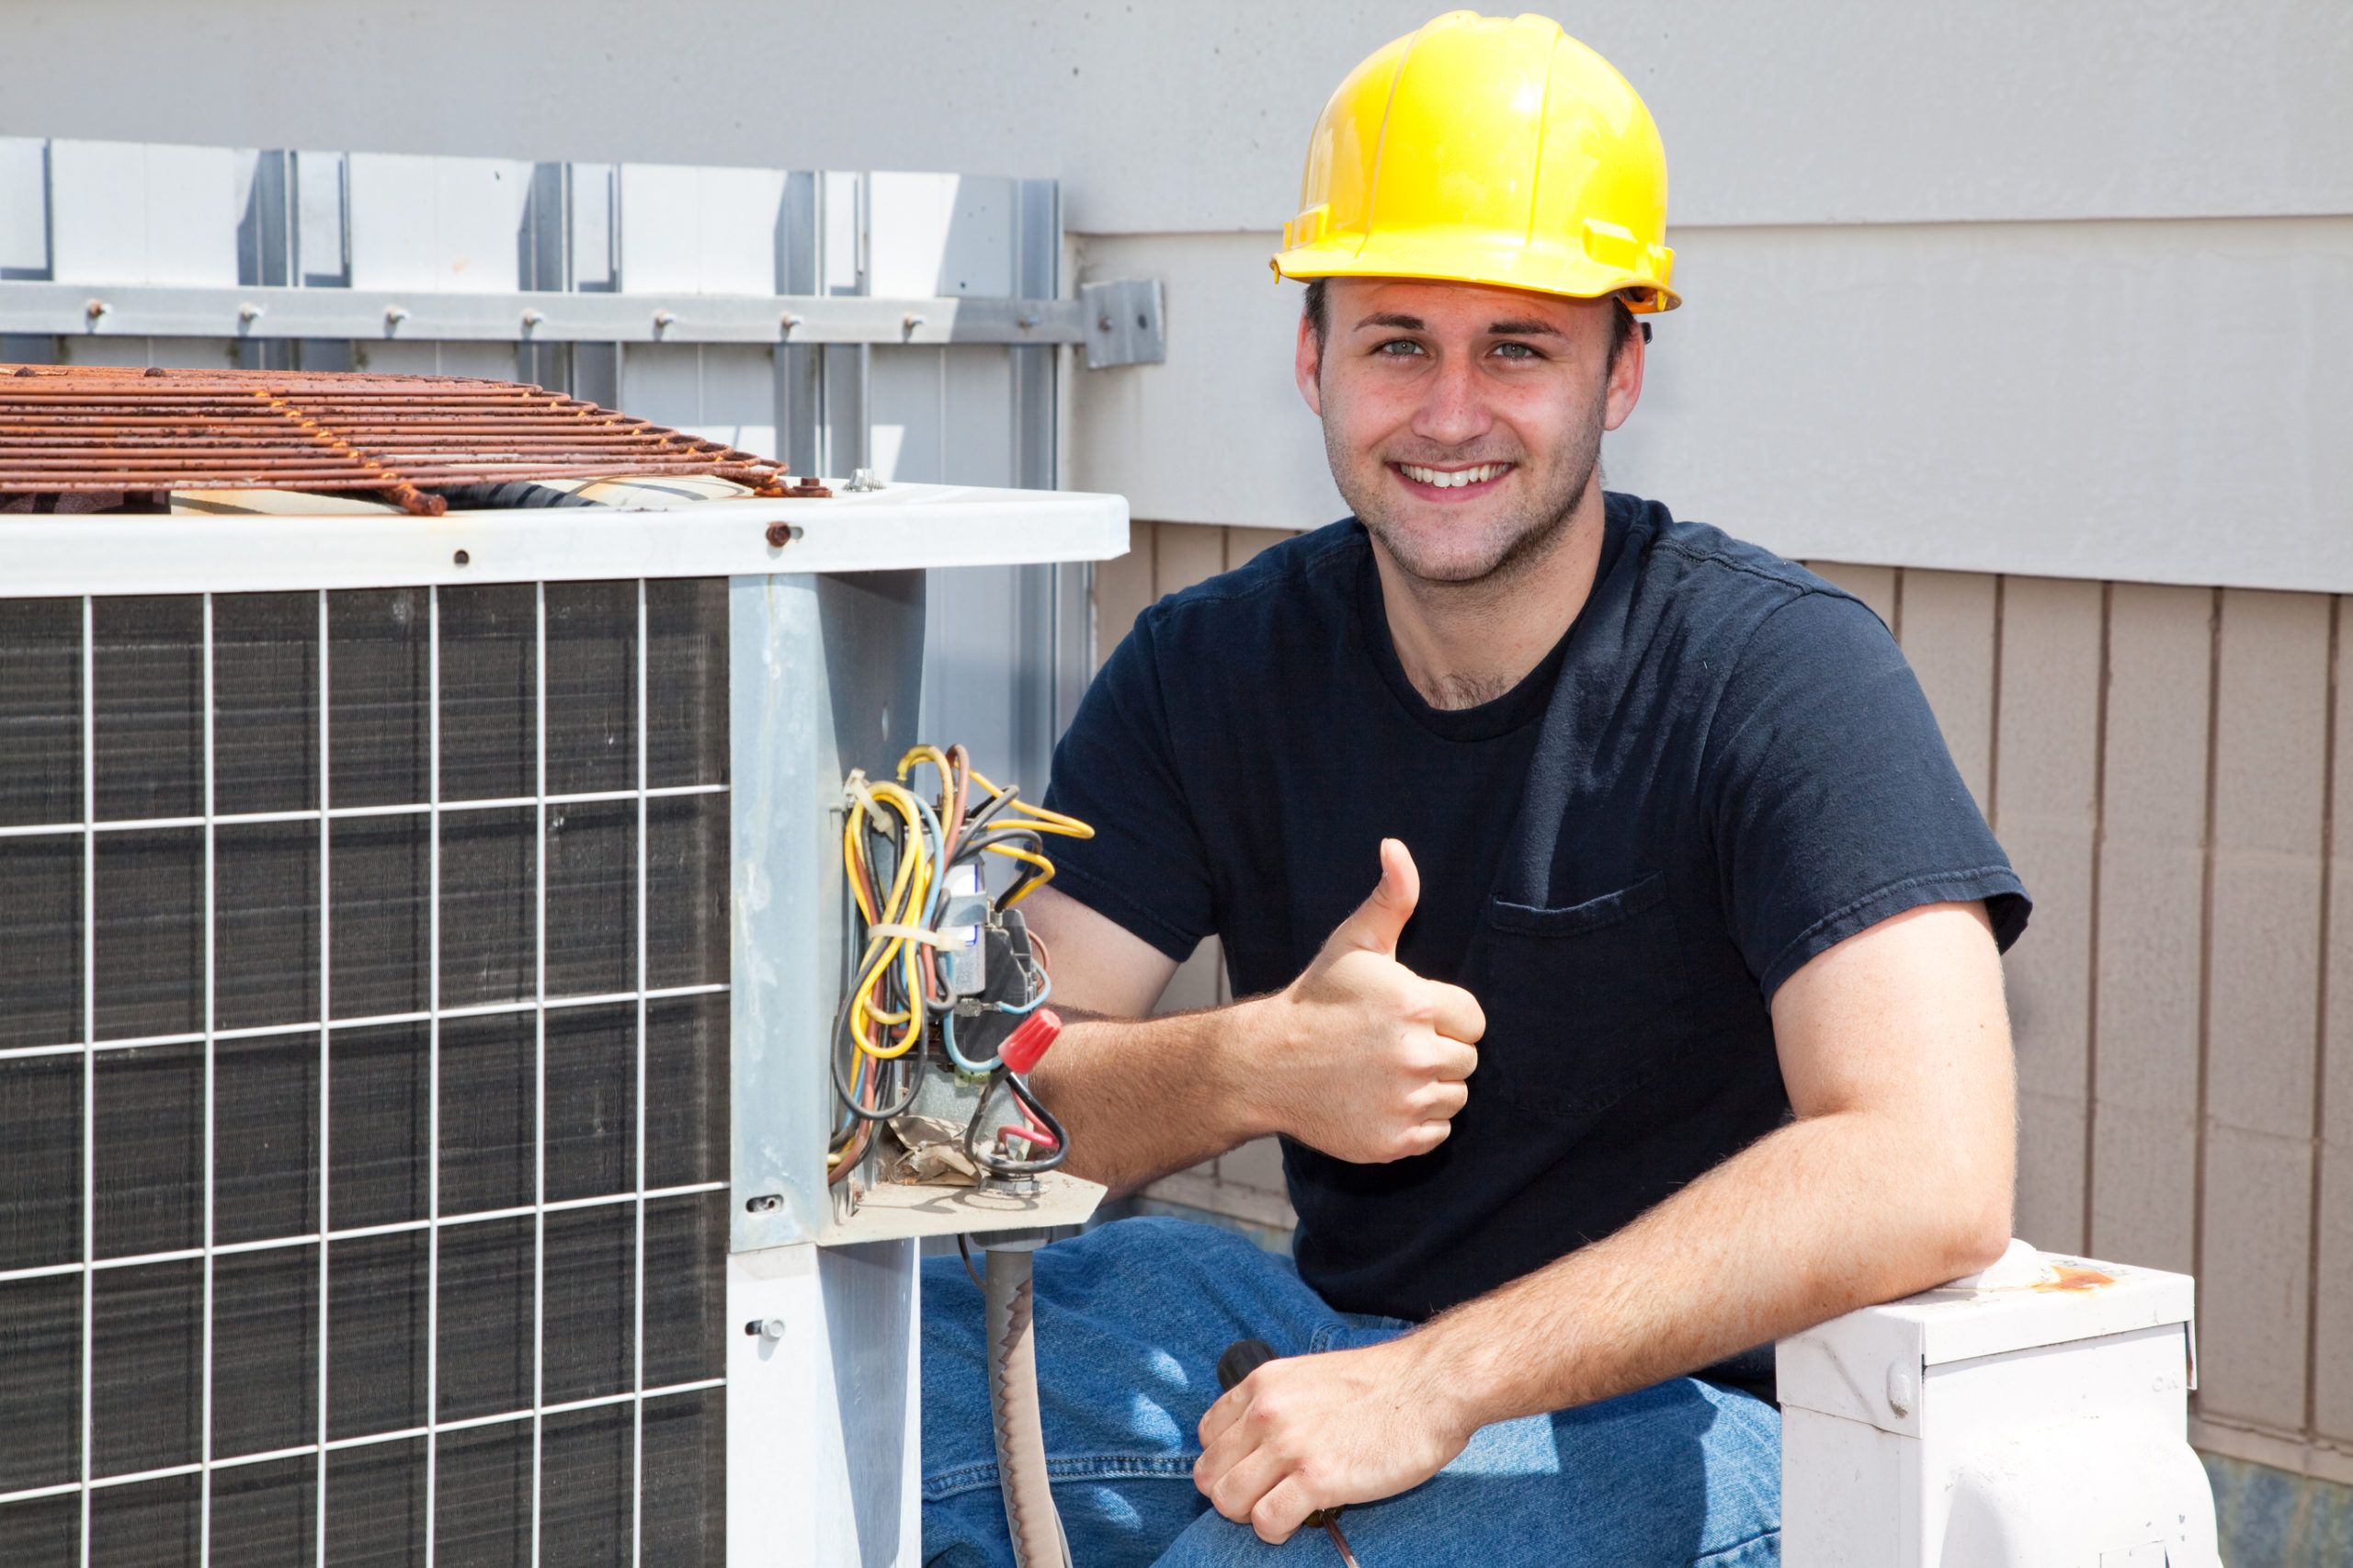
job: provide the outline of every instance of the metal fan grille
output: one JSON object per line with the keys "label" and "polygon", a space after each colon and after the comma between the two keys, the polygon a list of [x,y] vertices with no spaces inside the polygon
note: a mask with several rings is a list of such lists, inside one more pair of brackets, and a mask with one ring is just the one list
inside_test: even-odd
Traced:
{"label": "metal fan grille", "polygon": [[628,581],[283,594],[0,600],[0,1561],[11,1565],[699,1564],[723,1562],[728,804],[725,583]]}

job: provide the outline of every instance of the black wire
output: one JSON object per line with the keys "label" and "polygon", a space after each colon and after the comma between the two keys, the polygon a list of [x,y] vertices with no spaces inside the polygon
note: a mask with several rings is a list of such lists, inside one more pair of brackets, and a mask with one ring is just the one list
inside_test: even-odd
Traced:
{"label": "black wire", "polygon": [[1052,1169],[1062,1165],[1067,1157],[1068,1139],[1065,1128],[1044,1106],[1029,1088],[1023,1074],[1007,1074],[1007,1084],[1013,1094],[1037,1119],[1054,1140],[1054,1146],[1046,1158],[1026,1162],[1033,1170],[1040,1171]]}
{"label": "black wire", "polygon": [[1018,825],[1006,825],[960,839],[955,862],[961,863],[969,858],[975,858],[991,845],[1002,843],[1026,842],[1029,847],[1041,854],[1047,852],[1044,838],[1036,829]]}
{"label": "black wire", "polygon": [[980,1275],[973,1263],[967,1235],[958,1232],[956,1238],[965,1270],[976,1288],[985,1293],[985,1287]]}
{"label": "black wire", "polygon": [[[886,943],[869,962],[849,964],[854,975],[837,1007],[830,1033],[829,1069],[842,1112],[831,1142],[836,1151],[857,1137],[858,1123],[886,1121],[904,1113],[918,1095],[932,1048],[933,1029],[925,996],[908,994],[901,963],[885,963]],[[1037,1098],[1021,1076],[999,1066],[983,1088],[963,1136],[964,1152],[976,1166],[998,1177],[1023,1177],[1055,1169],[1068,1157],[1066,1129]],[[852,1002],[876,982],[878,970],[881,1011],[915,1012],[923,1019],[922,1033],[914,1047],[900,1058],[874,1058],[871,1070],[884,1078],[884,1089],[894,1094],[889,1106],[870,1108],[858,1104],[847,1077],[861,1047],[847,1028]],[[1047,848],[1042,832],[1019,821],[991,826],[1017,802],[1017,788],[1006,787],[966,812],[950,865],[974,862],[994,845],[1019,845],[1043,857]],[[1056,1142],[1043,1156],[1015,1160],[1003,1157],[993,1136],[986,1153],[981,1144],[991,1105],[1000,1086],[1012,1095]],[[863,827],[870,895],[880,900],[906,850],[904,823],[892,819],[880,824],[869,818]],[[993,902],[1000,909],[1046,874],[1026,861],[1006,892]],[[871,943],[864,919],[852,915],[853,952],[858,942]],[[1033,983],[1041,971],[1033,961],[1025,966]],[[927,969],[932,955],[926,951],[917,960]]]}
{"label": "black wire", "polygon": [[1000,790],[980,805],[969,809],[961,833],[968,835],[979,830],[1012,805],[1017,793],[1017,787],[1009,787]]}
{"label": "black wire", "polygon": [[[968,1158],[991,1175],[1009,1178],[1033,1176],[1059,1167],[1067,1157],[1067,1136],[1060,1122],[1038,1102],[1020,1075],[1000,1066],[982,1092],[964,1135],[963,1145]],[[1005,1087],[1031,1110],[1054,1139],[1057,1146],[1043,1157],[1011,1161],[993,1153],[984,1153],[981,1145],[981,1131],[985,1123],[990,1104],[999,1087]]]}

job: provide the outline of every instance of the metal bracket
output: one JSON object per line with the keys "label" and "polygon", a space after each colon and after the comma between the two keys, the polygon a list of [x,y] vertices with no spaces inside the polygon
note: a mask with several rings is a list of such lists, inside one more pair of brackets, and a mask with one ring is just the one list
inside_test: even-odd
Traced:
{"label": "metal bracket", "polygon": [[523,291],[404,294],[340,288],[246,287],[68,283],[0,279],[0,334],[85,336],[402,339],[419,341],[784,344],[789,346],[984,344],[1024,346],[1094,342],[1079,301],[1000,298],[883,299],[860,296],[751,296]]}
{"label": "metal bracket", "polygon": [[1139,278],[1082,284],[1079,290],[1089,369],[1148,363],[1164,363],[1166,359],[1162,284],[1158,278]]}

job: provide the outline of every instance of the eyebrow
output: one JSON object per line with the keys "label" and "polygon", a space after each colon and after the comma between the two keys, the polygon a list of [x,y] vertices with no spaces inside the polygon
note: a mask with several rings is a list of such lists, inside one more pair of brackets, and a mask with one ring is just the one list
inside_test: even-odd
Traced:
{"label": "eyebrow", "polygon": [[[1555,326],[1540,320],[1499,320],[1489,324],[1485,335],[1498,336],[1564,336]],[[1427,324],[1419,317],[1401,312],[1378,312],[1360,319],[1357,330],[1373,327],[1415,332],[1427,331]]]}

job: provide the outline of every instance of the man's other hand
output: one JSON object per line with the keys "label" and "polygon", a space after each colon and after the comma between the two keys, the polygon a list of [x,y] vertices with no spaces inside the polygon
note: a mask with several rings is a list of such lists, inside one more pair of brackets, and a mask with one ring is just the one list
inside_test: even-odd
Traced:
{"label": "man's other hand", "polygon": [[1278,1359],[1265,1363],[1211,1406],[1199,1426],[1203,1450],[1193,1470],[1197,1486],[1224,1517],[1250,1525],[1263,1540],[1279,1545],[1318,1509],[1376,1500],[1405,1491],[1436,1474],[1464,1448],[1478,1425],[1457,1408],[1448,1386],[1414,1335],[1370,1347]]}
{"label": "man's other hand", "polygon": [[1385,1163],[1429,1152],[1448,1137],[1451,1119],[1464,1105],[1485,1021],[1477,1000],[1461,987],[1420,978],[1395,958],[1398,939],[1418,900],[1418,872],[1404,844],[1382,840],[1381,879],[1369,898],[1333,932],[1311,964],[1290,985],[1256,1005],[1264,1028],[1251,1067],[1258,1100],[1279,1131],[1336,1158],[1361,1164]]}

